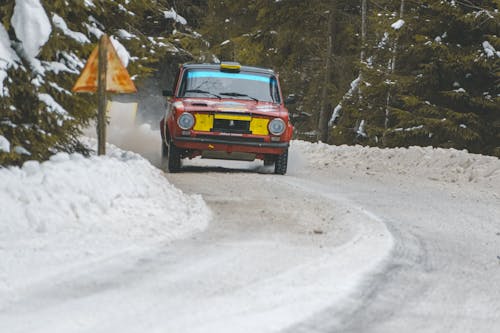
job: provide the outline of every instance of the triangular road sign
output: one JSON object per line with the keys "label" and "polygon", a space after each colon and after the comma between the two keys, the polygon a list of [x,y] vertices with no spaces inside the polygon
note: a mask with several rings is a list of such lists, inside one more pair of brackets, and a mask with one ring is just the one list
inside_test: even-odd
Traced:
{"label": "triangular road sign", "polygon": [[[118,56],[116,51],[107,35],[102,35],[103,40],[101,44],[105,46],[107,58],[106,90],[107,92],[116,93],[135,93],[137,90],[126,69]],[[99,44],[93,50],[80,76],[72,89],[73,92],[96,92],[98,87],[98,64]]]}

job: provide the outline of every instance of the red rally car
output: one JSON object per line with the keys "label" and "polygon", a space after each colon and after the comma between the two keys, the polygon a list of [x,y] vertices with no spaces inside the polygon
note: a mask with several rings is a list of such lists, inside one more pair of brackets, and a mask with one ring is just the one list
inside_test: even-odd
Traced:
{"label": "red rally car", "polygon": [[285,174],[287,169],[288,149],[293,130],[281,91],[277,74],[270,69],[242,66],[237,63],[224,63],[220,64],[185,64],[180,67],[175,84],[174,91],[164,91],[164,95],[169,97],[165,116],[160,123],[162,142],[162,158],[170,173],[181,170],[181,159],[199,156],[203,158],[253,161],[257,159],[263,160],[265,165],[274,165],[274,173]]}

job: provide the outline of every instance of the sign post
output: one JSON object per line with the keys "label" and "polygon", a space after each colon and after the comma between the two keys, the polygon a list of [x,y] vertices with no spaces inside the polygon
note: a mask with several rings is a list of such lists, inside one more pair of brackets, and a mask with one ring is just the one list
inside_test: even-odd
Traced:
{"label": "sign post", "polygon": [[137,90],[126,69],[119,58],[107,34],[103,34],[98,45],[91,54],[83,70],[73,88],[72,91],[78,93],[82,92],[93,93],[97,92],[98,102],[97,127],[98,149],[98,155],[105,155],[106,131],[106,120],[107,92],[116,93],[135,93]]}
{"label": "sign post", "polygon": [[106,93],[106,86],[107,64],[107,55],[105,43],[105,38],[107,38],[107,35],[103,35],[99,41],[98,62],[98,105],[97,126],[98,148],[98,155],[105,155],[106,129],[106,106],[107,102]]}

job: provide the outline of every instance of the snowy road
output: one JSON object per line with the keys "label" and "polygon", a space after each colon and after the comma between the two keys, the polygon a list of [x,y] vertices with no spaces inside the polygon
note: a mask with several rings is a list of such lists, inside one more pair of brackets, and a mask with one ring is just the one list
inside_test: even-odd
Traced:
{"label": "snowy road", "polygon": [[[234,215],[229,226],[238,229],[237,234],[249,229],[255,232],[266,232],[276,221],[268,220],[266,224],[256,223],[247,217],[248,208],[254,207],[254,198],[235,211],[234,199],[220,202],[219,196],[244,199],[250,186],[262,188],[256,195],[266,196],[269,188],[276,193],[275,210],[285,215],[282,233],[289,231],[297,221],[310,230],[324,228],[314,224],[320,221],[335,228],[326,233],[348,238],[354,224],[361,222],[361,227],[381,221],[392,234],[394,245],[389,256],[378,266],[372,265],[362,281],[349,289],[348,297],[338,297],[338,284],[345,284],[352,277],[345,273],[363,261],[348,249],[343,257],[331,258],[328,264],[336,266],[335,260],[340,260],[341,266],[349,263],[353,265],[333,274],[325,282],[322,275],[317,275],[318,284],[328,283],[331,287],[319,291],[314,297],[326,299],[322,305],[331,301],[331,305],[302,321],[308,313],[299,318],[301,322],[290,326],[285,332],[496,332],[500,326],[500,225],[500,202],[498,182],[498,169],[493,168],[483,174],[490,176],[496,172],[496,179],[488,184],[480,177],[473,179],[474,172],[464,179],[437,179],[435,170],[427,170],[429,176],[413,175],[414,170],[406,169],[403,173],[383,169],[371,171],[368,163],[360,158],[357,165],[351,161],[353,168],[310,168],[304,160],[309,157],[296,152],[290,173],[285,177],[223,173],[215,174],[194,173],[168,176],[172,182],[185,190],[203,194],[205,200],[221,214]],[[372,219],[349,219],[347,226],[339,226],[337,221],[321,215],[343,210],[362,211]],[[357,253],[365,258],[364,264],[382,257],[374,252],[389,245],[379,240],[377,244],[370,244],[369,251]],[[308,242],[301,242],[305,246],[321,246],[321,241],[313,238]],[[324,248],[314,252],[312,256],[325,254]],[[298,258],[300,263],[309,262],[311,258]],[[289,193],[284,189],[288,186],[295,190]],[[306,303],[302,309],[311,309],[311,305]],[[276,316],[267,323],[277,322]],[[246,323],[254,321],[246,317]]]}
{"label": "snowy road", "polygon": [[199,167],[207,161],[191,161],[182,173],[165,175],[171,183],[189,194],[200,194],[211,209],[213,218],[205,230],[182,240],[126,248],[116,253],[94,256],[94,260],[79,260],[66,264],[58,272],[11,289],[7,299],[0,300],[0,332],[254,332],[496,332],[500,326],[500,175],[499,161],[455,151],[424,149],[382,151],[359,147],[339,148],[295,142],[292,148],[289,173],[285,176],[274,176],[272,170],[255,165],[219,162],[224,167]]}
{"label": "snowy road", "polygon": [[[373,212],[383,219],[395,240],[395,246],[386,267],[365,281],[364,286],[351,295],[349,302],[341,303],[325,310],[301,324],[293,327],[289,332],[496,332],[500,326],[500,247],[500,201],[498,197],[458,186],[446,186],[441,183],[408,184],[408,179],[393,180],[386,176],[382,181],[376,179],[359,181],[347,180],[340,177],[335,180],[329,179],[327,186]],[[303,185],[325,187],[324,179],[314,185],[308,180]]]}
{"label": "snowy road", "polygon": [[261,175],[245,172],[206,172],[192,168],[191,172],[167,176],[171,181],[188,192],[201,193],[215,214],[213,224],[197,240],[187,242],[189,249],[189,266],[197,270],[182,277],[192,282],[188,288],[197,300],[196,304],[182,302],[176,308],[187,321],[178,324],[179,331],[222,332],[268,332],[282,330],[294,323],[304,320],[334,302],[342,302],[359,283],[361,278],[383,260],[392,248],[392,239],[384,225],[375,217],[332,197],[326,192],[297,187],[295,183],[273,175]]}

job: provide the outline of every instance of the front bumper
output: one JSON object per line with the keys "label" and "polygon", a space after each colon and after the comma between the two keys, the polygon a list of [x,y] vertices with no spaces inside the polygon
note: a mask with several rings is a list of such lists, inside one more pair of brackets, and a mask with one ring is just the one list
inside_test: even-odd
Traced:
{"label": "front bumper", "polygon": [[185,137],[175,137],[174,140],[176,142],[182,142],[210,144],[222,144],[231,145],[246,146],[262,148],[279,148],[281,149],[289,147],[289,142],[278,142],[274,143],[262,142],[244,141],[234,140],[226,140],[207,138]]}
{"label": "front bumper", "polygon": [[195,137],[183,137],[179,136],[174,138],[174,144],[178,147],[184,149],[203,151],[215,151],[236,152],[240,152],[260,154],[266,154],[281,155],[289,146],[289,142],[264,142],[248,140],[233,140],[229,138],[225,139],[204,137],[205,138]]}

